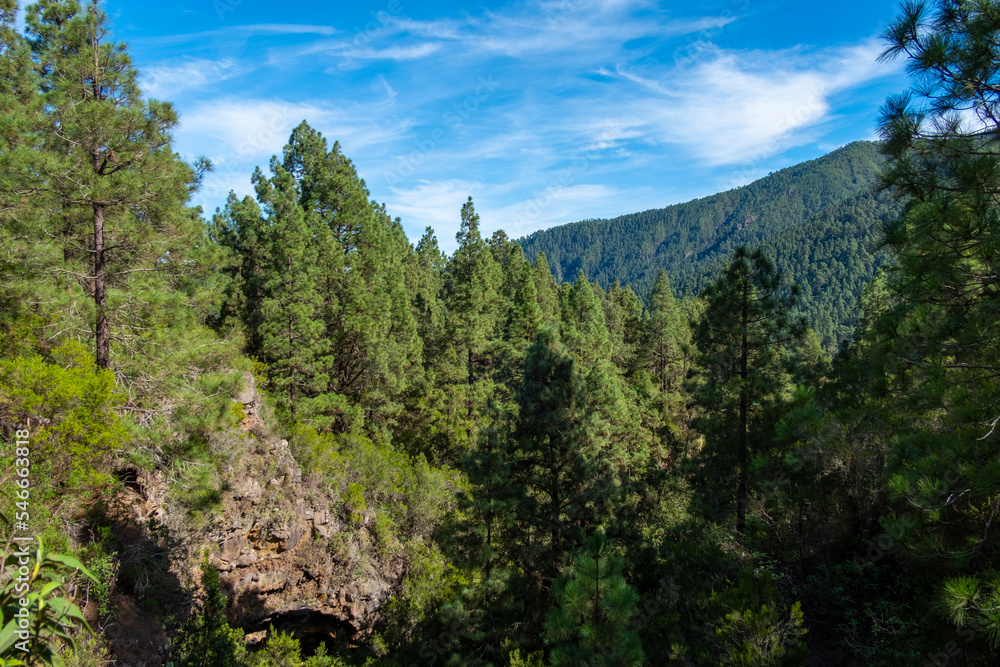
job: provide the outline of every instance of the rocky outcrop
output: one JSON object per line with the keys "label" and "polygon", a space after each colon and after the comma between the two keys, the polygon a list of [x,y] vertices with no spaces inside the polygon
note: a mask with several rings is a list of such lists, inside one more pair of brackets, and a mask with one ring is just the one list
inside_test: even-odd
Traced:
{"label": "rocky outcrop", "polygon": [[204,553],[218,569],[230,599],[230,622],[245,628],[251,641],[271,624],[300,637],[344,641],[360,639],[380,617],[380,610],[393,596],[405,575],[405,560],[399,552],[379,543],[374,530],[375,513],[369,510],[352,515],[345,511],[337,490],[326,487],[320,480],[305,479],[285,440],[271,436],[260,413],[262,400],[248,375],[247,387],[238,398],[244,409],[240,424],[210,443],[226,461],[220,477],[221,503],[200,523],[190,516],[190,509],[173,500],[161,472],[143,475],[134,508],[140,520],[154,519],[166,526],[179,543],[171,560],[179,580],[196,585],[199,578],[198,566]]}
{"label": "rocky outcrop", "polygon": [[206,537],[217,549],[213,558],[234,601],[234,621],[247,628],[271,622],[290,614],[301,616],[303,612],[328,617],[342,629],[355,634],[364,633],[379,616],[379,610],[392,596],[404,574],[403,558],[378,552],[372,531],[375,515],[370,511],[361,513],[361,521],[350,525],[339,509],[339,500],[302,481],[301,471],[289,452],[287,441],[266,442],[267,455],[256,457],[263,469],[250,469],[252,476],[240,473],[254,457],[233,465],[234,487],[225,510]]}

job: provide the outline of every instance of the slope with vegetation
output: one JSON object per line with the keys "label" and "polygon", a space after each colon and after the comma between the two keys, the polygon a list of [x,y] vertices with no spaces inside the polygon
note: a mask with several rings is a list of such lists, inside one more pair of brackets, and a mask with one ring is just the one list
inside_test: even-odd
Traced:
{"label": "slope with vegetation", "polygon": [[[558,282],[541,252],[533,262],[502,231],[484,239],[472,198],[461,207],[457,251],[444,255],[431,229],[412,247],[338,146],[303,121],[281,152],[253,176],[255,196],[230,199],[208,222],[186,202],[207,164],[187,166],[171,151],[172,108],[140,96],[126,50],[110,42],[99,6],[47,0],[28,8],[25,34],[16,31],[12,1],[0,0],[0,431],[8,462],[30,431],[30,528],[41,542],[28,581],[29,652],[16,648],[19,563],[5,519],[25,510],[13,466],[0,479],[5,544],[0,659],[6,664],[340,667],[400,665],[991,665],[1000,646],[998,512],[997,194],[1000,190],[996,90],[1000,5],[941,0],[934,10],[910,4],[887,31],[888,56],[906,54],[922,93],[889,100],[882,121],[882,183],[903,202],[882,214],[892,263],[863,288],[854,333],[830,360],[800,304],[822,287],[821,276],[797,289],[762,248],[735,247],[696,298],[678,298],[668,271],[657,270],[642,293],[577,274]],[[849,225],[872,199],[811,200],[809,219]],[[947,119],[967,107],[990,131],[969,131]],[[838,154],[842,169],[867,151],[864,143]],[[805,240],[808,227],[796,222],[780,233]]]}
{"label": "slope with vegetation", "polygon": [[862,288],[888,259],[888,253],[878,251],[881,227],[899,215],[900,207],[888,194],[876,194],[879,170],[883,160],[875,143],[864,141],[852,143],[823,157],[776,172],[745,186],[690,202],[604,220],[589,220],[539,231],[519,241],[530,258],[543,251],[558,280],[573,278],[579,270],[606,287],[616,280],[645,296],[661,268],[666,270],[679,294],[693,296],[706,287],[738,246],[764,249],[787,279],[803,287],[799,311],[808,316],[824,345],[831,349],[851,335]]}

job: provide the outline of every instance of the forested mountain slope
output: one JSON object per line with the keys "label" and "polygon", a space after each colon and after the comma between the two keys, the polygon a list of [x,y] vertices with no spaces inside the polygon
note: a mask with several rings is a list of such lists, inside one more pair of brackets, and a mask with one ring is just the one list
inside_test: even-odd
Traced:
{"label": "forested mountain slope", "polygon": [[889,196],[874,193],[881,157],[874,142],[854,142],[823,157],[776,172],[746,186],[689,202],[605,220],[589,220],[540,231],[520,240],[527,258],[544,251],[557,280],[572,280],[581,268],[589,278],[607,286],[616,278],[643,297],[648,294],[660,269],[665,269],[678,295],[693,295],[705,287],[737,246],[761,247],[772,257],[787,280],[802,287],[801,308],[828,347],[850,335],[862,288],[889,255],[875,251],[881,223],[897,218],[902,209]]}
{"label": "forested mountain slope", "polygon": [[[1000,87],[980,65],[1000,62],[1000,2],[905,6],[887,34],[891,53],[906,54],[916,87],[883,109],[884,179],[907,208],[871,194],[880,160],[872,144],[858,144],[726,194],[659,211],[553,230],[528,241],[530,252],[549,239],[561,286],[541,254],[533,267],[501,229],[486,239],[471,197],[461,206],[455,252],[444,254],[431,227],[414,246],[337,143],[303,120],[268,164],[252,171],[253,196],[230,196],[208,221],[190,200],[209,162],[184,163],[172,147],[177,115],[169,103],[142,98],[126,47],[112,41],[100,3],[47,0],[25,9],[26,35],[17,32],[15,2],[0,2],[0,455],[7,463],[0,480],[0,665],[231,667],[561,667],[583,665],[646,667],[995,666],[1000,637],[1000,493],[1000,205],[1000,153],[993,138],[949,122],[963,108],[997,119]],[[799,282],[816,327],[834,341],[866,274],[881,260],[894,265],[864,286],[856,329],[832,360],[822,354],[774,260]],[[703,297],[683,304],[659,262],[669,262],[680,288]],[[892,256],[871,256],[871,244],[883,233]],[[582,270],[605,282],[623,276],[637,288],[597,285]]]}

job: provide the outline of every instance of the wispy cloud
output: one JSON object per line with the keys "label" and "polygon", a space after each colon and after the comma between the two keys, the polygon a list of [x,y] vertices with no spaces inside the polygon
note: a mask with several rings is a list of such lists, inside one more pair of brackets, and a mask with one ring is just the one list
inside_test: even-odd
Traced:
{"label": "wispy cloud", "polygon": [[831,98],[837,94],[891,73],[892,69],[875,62],[881,46],[872,40],[857,45],[820,50],[795,49],[776,52],[739,52],[723,50],[707,44],[702,46],[699,54],[677,68],[651,73],[619,66],[613,74],[639,87],[632,95],[630,126],[661,142],[680,145],[709,165],[732,164],[775,154],[803,140],[805,134],[827,122],[835,112]]}
{"label": "wispy cloud", "polygon": [[[357,69],[367,61],[375,62],[380,61],[394,61],[398,62],[421,59],[437,52],[443,47],[439,44],[429,43],[395,46],[380,48],[369,47],[359,48],[348,42],[330,42],[324,45],[311,45],[300,50],[293,55],[298,56],[306,55],[317,56],[327,55],[337,59],[336,66],[341,69]],[[289,54],[284,54],[281,58],[287,58]]]}
{"label": "wispy cloud", "polygon": [[648,3],[629,0],[555,0],[527,4],[521,8],[495,12],[487,10],[478,15],[467,14],[460,17],[444,17],[428,20],[394,17],[370,31],[358,32],[342,31],[342,39],[319,41],[274,53],[272,59],[285,62],[297,58],[321,55],[344,57],[351,68],[359,67],[358,61],[399,60],[415,60],[438,54],[454,57],[460,52],[466,57],[472,55],[479,60],[492,54],[525,60],[546,53],[562,59],[574,59],[587,52],[616,50],[630,40],[653,36],[661,40],[678,36],[717,30],[737,19],[731,16],[672,18],[659,11],[639,18],[632,15],[635,8],[655,9]]}
{"label": "wispy cloud", "polygon": [[187,58],[181,61],[144,68],[141,73],[141,80],[144,91],[148,96],[155,98],[166,96],[175,96],[189,89],[202,87],[209,84],[217,84],[223,81],[246,73],[252,69],[248,64],[239,62],[232,58],[217,60]]}
{"label": "wispy cloud", "polygon": [[602,184],[585,183],[561,185],[558,179],[553,179],[551,183],[536,190],[531,197],[487,212],[492,222],[491,228],[502,228],[511,236],[517,238],[542,228],[565,222],[570,222],[578,219],[578,212],[582,206],[592,211],[623,210],[608,206],[612,203],[616,206],[626,205],[621,199],[624,193],[617,188]]}
{"label": "wispy cloud", "polygon": [[[415,239],[429,223],[437,228],[442,247],[452,250],[461,204],[473,194],[486,232],[501,226],[514,236],[558,223],[661,206],[714,192],[720,183],[743,182],[777,167],[790,149],[813,151],[869,135],[877,95],[870,94],[864,103],[844,102],[896,70],[875,63],[881,45],[865,37],[876,32],[876,25],[838,41],[766,50],[740,40],[765,25],[739,1],[711,13],[701,5],[686,11],[652,0],[532,0],[451,11],[378,2],[364,8],[318,10],[312,14],[271,13],[289,18],[169,37],[141,38],[161,59],[143,67],[145,88],[153,96],[176,99],[181,115],[176,147],[186,158],[205,153],[217,165],[197,198],[209,209],[222,202],[228,188],[248,194],[250,173],[280,151],[293,127],[304,119],[341,145],[368,183],[374,198],[385,202]],[[172,56],[181,42],[188,58]]]}
{"label": "wispy cloud", "polygon": [[[461,207],[469,196],[477,197],[480,193],[481,185],[477,182],[458,179],[450,179],[438,181],[421,181],[409,188],[392,188],[387,203],[393,215],[401,215],[409,238],[418,238],[428,225],[434,228],[441,247],[454,248],[454,238],[459,229]],[[482,209],[481,202],[477,207]]]}
{"label": "wispy cloud", "polygon": [[211,39],[226,38],[237,38],[242,39],[258,35],[270,35],[274,36],[289,35],[311,35],[332,36],[341,32],[337,28],[327,25],[267,23],[229,26],[212,30],[200,31],[169,35],[149,36],[143,36],[143,43],[150,45],[168,45],[197,42],[204,42]]}
{"label": "wispy cloud", "polygon": [[230,29],[234,31],[249,34],[278,34],[282,35],[299,34],[308,34],[331,35],[335,34],[339,31],[332,26],[322,25],[296,24],[253,24],[251,25],[235,26]]}
{"label": "wispy cloud", "polygon": [[381,147],[395,143],[410,130],[411,123],[405,120],[386,126],[376,123],[378,102],[370,104],[344,104],[292,102],[279,99],[253,99],[226,98],[196,105],[182,114],[176,145],[182,156],[189,160],[203,154],[213,162],[214,170],[208,174],[195,202],[210,210],[220,204],[230,189],[241,195],[250,193],[250,175],[257,166],[266,170],[271,155],[279,155],[292,130],[303,120],[323,133],[330,143],[338,139],[349,156],[378,154]]}

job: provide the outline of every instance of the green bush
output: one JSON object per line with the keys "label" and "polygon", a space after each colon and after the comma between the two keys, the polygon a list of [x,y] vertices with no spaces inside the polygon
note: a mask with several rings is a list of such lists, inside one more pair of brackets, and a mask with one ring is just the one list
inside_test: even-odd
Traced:
{"label": "green bush", "polygon": [[53,487],[62,489],[63,493],[78,493],[82,489],[93,488],[109,481],[113,457],[125,447],[127,432],[117,412],[124,400],[115,390],[114,374],[110,371],[98,369],[88,351],[78,341],[69,341],[54,350],[47,359],[37,356],[0,361],[0,428],[6,436],[30,422],[31,462],[37,472],[31,476],[36,484],[43,479],[41,468],[45,466],[44,477]]}

